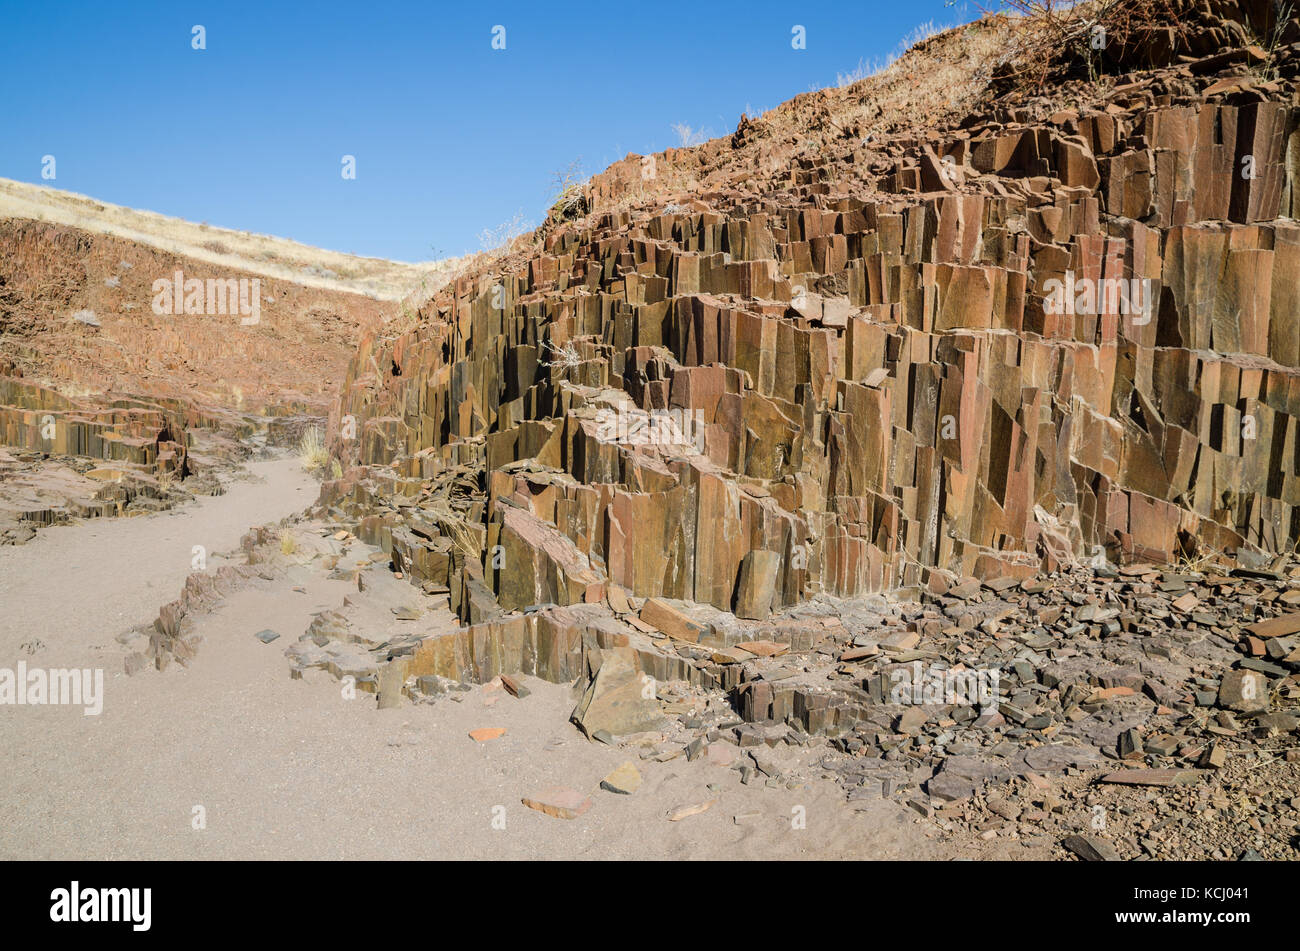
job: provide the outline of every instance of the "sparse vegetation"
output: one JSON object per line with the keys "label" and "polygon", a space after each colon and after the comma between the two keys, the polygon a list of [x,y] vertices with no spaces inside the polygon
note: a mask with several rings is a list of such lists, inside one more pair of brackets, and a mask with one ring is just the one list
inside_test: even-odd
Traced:
{"label": "sparse vegetation", "polygon": [[299,457],[303,467],[306,471],[314,473],[322,470],[330,463],[330,455],[324,443],[321,431],[318,427],[310,427],[304,431],[300,439],[298,450]]}
{"label": "sparse vegetation", "polygon": [[230,266],[232,257],[240,259],[237,265],[248,272],[301,284],[367,295],[384,300],[400,300],[421,277],[441,283],[456,265],[456,260],[410,263],[350,255],[271,236],[233,230],[94,201],[82,195],[0,178],[0,217],[24,218],[62,224],[101,234],[107,234],[183,256]]}
{"label": "sparse vegetation", "polygon": [[837,73],[836,86],[842,89],[853,85],[861,81],[881,74],[899,60],[901,56],[911,48],[955,27],[955,24],[944,26],[936,25],[932,19],[917,26],[901,40],[896,49],[882,60],[878,58],[868,61],[860,59],[856,67],[846,73]]}
{"label": "sparse vegetation", "polygon": [[712,136],[709,130],[701,128],[694,128],[688,124],[675,123],[671,126],[678,139],[679,147],[692,147],[708,141]]}
{"label": "sparse vegetation", "polygon": [[1272,30],[1264,37],[1254,36],[1257,45],[1263,49],[1266,55],[1264,63],[1250,67],[1251,74],[1262,81],[1274,81],[1279,77],[1276,56],[1277,52],[1283,44],[1284,35],[1288,24],[1295,16],[1295,5],[1288,0],[1275,8],[1275,18]]}
{"label": "sparse vegetation", "polygon": [[557,346],[548,340],[542,340],[543,351],[555,357],[549,360],[539,360],[540,364],[549,368],[558,367],[566,370],[578,367],[583,361],[581,355],[572,341],[566,341],[562,346]]}
{"label": "sparse vegetation", "polygon": [[894,62],[897,58],[891,55],[884,60],[874,59],[869,64],[866,60],[860,59],[856,67],[845,73],[837,73],[836,86],[842,89],[880,73]]}
{"label": "sparse vegetation", "polygon": [[1176,36],[1184,33],[1181,16],[1184,6],[1179,0],[1097,0],[1091,3],[1078,3],[1073,0],[1001,0],[1001,8],[1023,20],[1014,44],[1005,51],[1000,64],[1003,77],[1028,83],[1040,89],[1067,68],[1085,64],[1094,79],[1103,70],[1102,51],[1123,51],[1135,47],[1151,29],[1171,29]]}
{"label": "sparse vegetation", "polygon": [[446,499],[435,499],[426,503],[422,510],[437,522],[441,532],[453,542],[466,556],[479,559],[481,551],[479,538],[461,514],[453,510]]}
{"label": "sparse vegetation", "polygon": [[526,218],[521,210],[508,221],[495,228],[484,229],[479,235],[481,251],[486,254],[494,254],[509,250],[516,240],[534,229],[534,224]]}
{"label": "sparse vegetation", "polygon": [[550,207],[550,217],[558,221],[572,220],[583,216],[589,211],[589,203],[584,191],[591,177],[585,173],[580,159],[575,159],[568,167],[553,174],[554,192]]}

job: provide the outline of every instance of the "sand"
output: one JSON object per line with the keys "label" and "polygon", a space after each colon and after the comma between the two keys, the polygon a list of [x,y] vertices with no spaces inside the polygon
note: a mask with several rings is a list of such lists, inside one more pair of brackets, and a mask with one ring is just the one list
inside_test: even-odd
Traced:
{"label": "sand", "polygon": [[[157,516],[85,523],[48,530],[24,547],[0,549],[0,666],[103,667],[105,675],[104,713],[91,717],[69,706],[0,706],[0,745],[9,754],[0,778],[0,859],[274,859],[499,858],[503,859],[862,858],[945,858],[953,850],[931,839],[936,832],[899,803],[880,801],[856,812],[833,782],[815,779],[800,789],[741,784],[738,772],[702,761],[641,762],[633,751],[588,742],[567,720],[575,699],[569,687],[527,678],[532,694],[522,699],[476,687],[462,697],[380,711],[370,693],[346,699],[338,681],[318,670],[292,681],[283,650],[304,631],[314,611],[338,606],[353,587],[306,566],[240,591],[198,622],[203,644],[193,665],[124,676],[121,631],[154,618],[159,604],[176,596],[189,569],[192,545],[206,545],[212,570],[248,527],[295,513],[315,497],[315,486],[292,459],[251,465],[254,481],[235,483],[227,494]],[[576,820],[556,819],[525,807],[520,800],[550,785],[570,786],[592,797],[592,807]],[[645,781],[630,797],[602,791],[599,780],[627,759],[635,760]],[[505,727],[503,737],[479,743],[467,734],[481,727]],[[711,800],[710,808],[672,823],[671,811]],[[253,635],[268,627],[282,636],[265,645]],[[816,746],[797,755],[814,762],[823,752]],[[21,646],[41,642],[30,655]]]}

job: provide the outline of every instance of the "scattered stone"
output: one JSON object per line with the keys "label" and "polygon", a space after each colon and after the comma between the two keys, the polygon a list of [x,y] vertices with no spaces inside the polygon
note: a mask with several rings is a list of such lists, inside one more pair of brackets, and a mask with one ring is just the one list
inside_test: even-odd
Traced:
{"label": "scattered stone", "polygon": [[1068,836],[1062,840],[1061,844],[1064,848],[1086,861],[1119,861],[1119,856],[1112,845],[1108,842],[1095,836],[1076,835]]}
{"label": "scattered stone", "polygon": [[685,818],[703,813],[720,800],[717,797],[709,800],[698,803],[680,806],[673,810],[668,815],[668,820],[674,822],[679,821]]}
{"label": "scattered stone", "polygon": [[530,695],[531,691],[516,677],[501,673],[500,678],[502,684],[511,695],[517,698],[522,699]]}
{"label": "scattered stone", "polygon": [[607,791],[624,795],[630,795],[640,788],[642,781],[642,776],[632,761],[626,761],[602,779],[600,786]]}
{"label": "scattered stone", "polygon": [[1221,682],[1217,697],[1217,704],[1222,707],[1244,713],[1262,712],[1267,710],[1269,694],[1267,679],[1257,671],[1235,670],[1226,673]]}
{"label": "scattered stone", "polygon": [[1192,784],[1200,779],[1196,771],[1173,769],[1131,769],[1107,774],[1099,778],[1098,782],[1103,783],[1136,786],[1153,786],[1157,787]]}
{"label": "scattered stone", "polygon": [[619,736],[658,729],[663,723],[663,714],[652,689],[648,689],[648,680],[637,670],[634,652],[626,647],[602,650],[599,670],[572,713],[572,718],[589,737],[602,729],[614,736]]}
{"label": "scattered stone", "polygon": [[552,817],[566,819],[575,819],[591,809],[592,800],[579,791],[567,787],[551,786],[521,800],[524,805]]}

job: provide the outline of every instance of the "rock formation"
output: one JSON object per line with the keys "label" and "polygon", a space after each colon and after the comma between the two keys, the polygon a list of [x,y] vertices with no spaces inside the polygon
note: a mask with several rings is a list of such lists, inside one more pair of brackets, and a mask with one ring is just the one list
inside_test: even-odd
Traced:
{"label": "rock formation", "polygon": [[[323,425],[361,328],[377,326],[396,315],[398,305],[180,256],[127,239],[29,219],[0,219],[0,446],[0,521],[0,544],[28,540],[39,526],[71,518],[131,514],[165,508],[194,495],[219,491],[215,471],[247,456],[251,445],[295,446],[304,428]],[[183,299],[163,314],[155,313],[155,281],[173,282],[177,274],[233,291],[213,307],[186,314]],[[257,291],[258,323],[244,326],[238,309],[240,280]]]}
{"label": "rock formation", "polygon": [[[1189,5],[1190,37],[1108,53],[1120,71],[1101,82],[1067,76],[1044,91],[990,84],[979,109],[925,133],[843,118],[854,91],[812,94],[796,117],[817,116],[817,148],[799,145],[810,129],[745,118],[729,141],[621,162],[589,184],[586,218],[548,221],[529,251],[456,281],[420,310],[420,325],[401,336],[367,335],[352,361],[333,426],[335,449],[356,465],[321,497],[382,543],[412,580],[445,587],[465,621],[535,605],[601,601],[611,585],[640,598],[675,598],[758,619],[821,593],[846,598],[915,585],[938,590],[960,577],[1020,578],[1082,559],[1167,562],[1200,552],[1285,552],[1300,535],[1300,250],[1295,21],[1272,23],[1267,3]],[[671,191],[684,168],[699,186]]]}

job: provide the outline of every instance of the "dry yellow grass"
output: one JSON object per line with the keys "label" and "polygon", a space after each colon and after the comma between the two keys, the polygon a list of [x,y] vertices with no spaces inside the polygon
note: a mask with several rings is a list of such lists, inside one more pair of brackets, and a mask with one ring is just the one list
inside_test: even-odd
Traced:
{"label": "dry yellow grass", "polygon": [[299,443],[298,452],[303,468],[310,473],[326,469],[331,460],[320,429],[316,427],[311,427],[303,432]]}
{"label": "dry yellow grass", "polygon": [[361,257],[300,244],[291,240],[210,226],[164,215],[101,202],[71,192],[0,178],[0,216],[47,221],[119,237],[180,255],[234,269],[290,281],[301,285],[361,294],[380,300],[400,300],[418,286],[440,286],[454,270],[459,259],[413,263]]}
{"label": "dry yellow grass", "polygon": [[[796,158],[818,158],[829,143],[855,138],[869,144],[875,136],[887,133],[919,135],[950,125],[971,112],[987,93],[996,67],[1022,47],[1025,21],[1003,13],[947,29],[926,22],[902,39],[899,51],[878,67],[863,63],[828,87],[809,91],[758,115],[747,115],[741,127],[748,130],[745,145],[737,145],[731,134],[683,148],[670,149],[653,156],[653,174],[644,174],[645,158],[632,154],[592,178],[584,188],[588,216],[681,200],[683,196],[728,188],[736,181],[774,171]],[[553,214],[542,230],[562,220]]]}

